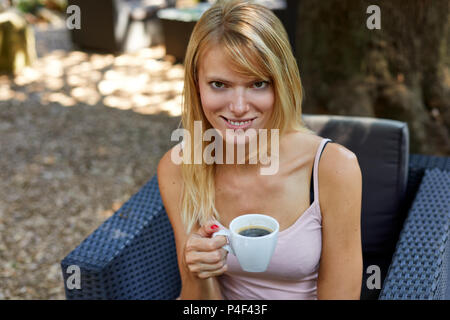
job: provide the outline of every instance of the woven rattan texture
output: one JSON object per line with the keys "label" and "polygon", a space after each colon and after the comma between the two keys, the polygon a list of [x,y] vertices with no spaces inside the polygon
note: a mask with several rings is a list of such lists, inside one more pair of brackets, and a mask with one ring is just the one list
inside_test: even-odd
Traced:
{"label": "woven rattan texture", "polygon": [[379,299],[445,299],[445,290],[448,285],[448,271],[449,265],[448,261],[449,253],[449,226],[450,214],[449,210],[450,180],[450,172],[436,169],[426,169],[419,189],[403,228],[381,293]]}
{"label": "woven rattan texture", "polygon": [[[87,238],[64,259],[61,264],[65,285],[67,299],[172,299],[177,297],[181,287],[178,269],[176,253],[172,229],[161,200],[156,175],[134,195],[112,216]],[[70,265],[78,265],[81,270],[81,289],[68,289],[66,281],[71,276],[65,272]]]}
{"label": "woven rattan texture", "polygon": [[434,156],[415,154],[411,154],[409,158],[409,167],[415,168],[430,169],[437,168],[443,171],[450,171],[450,157],[438,156]]}

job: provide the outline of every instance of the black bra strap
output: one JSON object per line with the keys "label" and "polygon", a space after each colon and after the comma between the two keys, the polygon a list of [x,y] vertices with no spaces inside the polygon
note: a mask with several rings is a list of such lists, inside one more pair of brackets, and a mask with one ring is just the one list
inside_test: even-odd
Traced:
{"label": "black bra strap", "polygon": [[[314,173],[314,162],[313,165],[311,177],[310,188],[310,203],[311,205],[314,201],[314,181],[313,177]],[[331,141],[326,141],[323,147],[319,156],[319,162],[320,160],[321,156],[325,147],[328,142],[333,142]]]}

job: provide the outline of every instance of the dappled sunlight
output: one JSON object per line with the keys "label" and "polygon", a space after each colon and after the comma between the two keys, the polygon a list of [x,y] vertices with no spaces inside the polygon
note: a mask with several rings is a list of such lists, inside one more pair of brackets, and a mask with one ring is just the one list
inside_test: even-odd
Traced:
{"label": "dappled sunlight", "polygon": [[159,95],[153,94],[155,95],[150,95],[136,94],[138,95],[134,95],[132,101],[136,106],[140,108],[152,105],[157,105],[165,102],[167,98],[163,95]]}
{"label": "dappled sunlight", "polygon": [[106,96],[104,100],[104,104],[107,106],[123,110],[127,110],[132,108],[132,102],[128,99],[122,97],[114,96]]}
{"label": "dappled sunlight", "polygon": [[59,92],[54,92],[56,93],[51,93],[47,95],[44,99],[50,103],[51,102],[58,103],[66,107],[76,106],[77,100],[72,97],[69,96]]}
{"label": "dappled sunlight", "polygon": [[0,100],[4,100],[13,99],[15,95],[15,92],[9,88],[10,87],[6,85],[2,85],[1,87],[0,85]]}
{"label": "dappled sunlight", "polygon": [[168,70],[170,67],[170,63],[168,62],[162,62],[154,60],[148,60],[147,62],[146,60],[143,66],[145,69],[151,72],[159,72]]}
{"label": "dappled sunlight", "polygon": [[94,105],[98,103],[99,102],[101,98],[96,89],[97,88],[91,87],[76,87],[78,88],[74,88],[71,92],[71,96],[78,100],[78,101],[83,102],[90,105]]}
{"label": "dappled sunlight", "polygon": [[98,54],[93,54],[90,58],[91,65],[93,69],[99,70],[111,66],[114,62],[114,56],[111,54],[100,55]]}
{"label": "dappled sunlight", "polygon": [[22,92],[17,92],[13,90],[7,85],[0,85],[0,100],[7,100],[12,99],[23,102],[24,101],[26,100],[27,96]]}
{"label": "dappled sunlight", "polygon": [[51,59],[45,63],[45,66],[43,70],[43,74],[44,76],[55,77],[62,77],[64,73],[63,65],[62,61],[55,59]]}
{"label": "dappled sunlight", "polygon": [[25,67],[19,75],[15,77],[14,81],[16,85],[20,86],[24,86],[38,80],[42,76],[41,72],[36,69],[34,69],[30,67]]}
{"label": "dappled sunlight", "polygon": [[164,46],[155,46],[157,47],[149,48],[144,48],[138,51],[136,56],[142,59],[159,59],[165,55],[165,50]]}
{"label": "dappled sunlight", "polygon": [[89,56],[87,53],[79,51],[73,51],[68,53],[67,60],[65,61],[72,62],[74,63],[72,64],[77,64],[87,60]]}
{"label": "dappled sunlight", "polygon": [[156,93],[171,92],[174,90],[175,90],[180,87],[178,82],[178,87],[177,85],[177,81],[164,81],[160,82],[154,82],[150,84],[150,89],[151,91]]}
{"label": "dappled sunlight", "polygon": [[73,75],[68,75],[66,79],[68,85],[71,86],[75,87],[88,85],[88,79],[87,79],[82,76],[75,74]]}
{"label": "dappled sunlight", "polygon": [[64,86],[64,82],[62,78],[58,78],[50,77],[51,78],[47,78],[43,81],[45,81],[45,85],[48,89],[56,91],[61,90]]}
{"label": "dappled sunlight", "polygon": [[181,96],[178,96],[177,98],[163,102],[161,106],[161,110],[165,111],[171,115],[174,116],[180,115],[181,113]]}
{"label": "dappled sunlight", "polygon": [[30,67],[24,68],[21,73],[12,78],[13,84],[8,79],[0,83],[0,99],[14,99],[22,101],[27,99],[30,94],[34,94],[34,98],[39,98],[42,104],[57,103],[65,107],[71,107],[81,103],[92,106],[99,105],[122,110],[130,110],[143,114],[157,114],[161,112],[165,112],[172,116],[179,116],[181,112],[181,96],[183,88],[184,68],[182,64],[174,64],[170,59],[165,57],[165,49],[163,45],[154,47],[142,49],[132,53],[126,53],[116,56],[112,54],[90,53],[75,51],[54,50],[42,56]]}
{"label": "dappled sunlight", "polygon": [[176,65],[168,70],[166,73],[166,75],[167,79],[176,80],[176,79],[183,80],[184,78],[184,67],[180,65]]}
{"label": "dappled sunlight", "polygon": [[103,94],[102,88],[110,93],[116,90],[122,90],[127,92],[131,94],[136,93],[143,91],[149,82],[149,74],[140,74],[136,76],[129,76],[124,72],[120,72],[108,71],[106,75],[105,75],[107,80],[101,81],[98,87]]}

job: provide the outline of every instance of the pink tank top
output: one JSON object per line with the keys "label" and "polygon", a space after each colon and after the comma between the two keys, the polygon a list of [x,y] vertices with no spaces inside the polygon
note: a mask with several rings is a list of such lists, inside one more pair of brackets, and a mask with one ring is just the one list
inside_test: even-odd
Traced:
{"label": "pink tank top", "polygon": [[251,273],[243,271],[234,255],[228,253],[227,260],[228,270],[223,275],[218,277],[224,299],[231,300],[275,300],[279,299],[292,300],[312,300],[317,299],[317,283],[319,263],[321,255],[322,237],[321,213],[319,203],[318,166],[321,153],[326,144],[331,139],[323,139],[320,144],[316,153],[313,168],[314,202],[289,228],[279,232],[277,246],[266,271],[262,273]]}

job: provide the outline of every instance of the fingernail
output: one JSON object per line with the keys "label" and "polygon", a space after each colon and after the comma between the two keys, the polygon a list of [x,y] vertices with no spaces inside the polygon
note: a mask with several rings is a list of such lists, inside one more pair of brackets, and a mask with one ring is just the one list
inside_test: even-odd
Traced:
{"label": "fingernail", "polygon": [[219,226],[215,224],[211,226],[211,230],[212,228],[213,230],[219,228]]}

